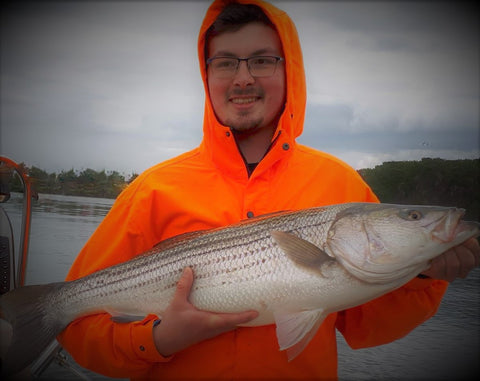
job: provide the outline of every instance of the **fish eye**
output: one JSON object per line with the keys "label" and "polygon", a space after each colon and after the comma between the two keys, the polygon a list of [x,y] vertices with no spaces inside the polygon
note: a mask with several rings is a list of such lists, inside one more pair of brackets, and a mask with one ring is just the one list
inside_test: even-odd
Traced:
{"label": "fish eye", "polygon": [[423,218],[423,214],[420,211],[416,210],[404,210],[400,212],[399,216],[404,219],[406,220],[413,221],[417,221]]}
{"label": "fish eye", "polygon": [[409,210],[407,213],[407,218],[410,220],[414,221],[419,220],[423,217],[422,213],[416,210]]}

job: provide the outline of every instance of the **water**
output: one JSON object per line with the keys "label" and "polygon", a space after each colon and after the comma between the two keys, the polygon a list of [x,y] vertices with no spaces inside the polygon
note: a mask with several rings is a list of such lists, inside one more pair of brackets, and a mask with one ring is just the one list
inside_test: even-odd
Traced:
{"label": "water", "polygon": [[[470,379],[479,375],[480,347],[480,269],[475,269],[466,280],[457,280],[451,284],[436,315],[405,337],[392,343],[378,347],[351,351],[340,334],[338,334],[339,352],[339,376],[342,381],[359,380],[451,380]],[[77,254],[111,207],[113,200],[105,199],[50,195],[42,195],[34,204],[30,245],[30,253],[27,271],[27,284],[36,284],[63,280]],[[42,375],[40,380],[80,380],[75,374],[53,362]],[[19,207],[21,200],[19,195],[15,196],[5,205],[14,225],[20,221]],[[83,370],[84,374],[96,380],[108,380],[108,378]]]}

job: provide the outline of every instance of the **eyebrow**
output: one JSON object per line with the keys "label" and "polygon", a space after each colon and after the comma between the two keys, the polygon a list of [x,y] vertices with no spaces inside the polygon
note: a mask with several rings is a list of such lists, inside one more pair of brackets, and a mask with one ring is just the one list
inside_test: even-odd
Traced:
{"label": "eyebrow", "polygon": [[[263,48],[255,51],[250,54],[249,57],[267,54],[281,55],[277,53],[275,49],[267,48]],[[225,50],[221,50],[217,52],[214,56],[216,56],[237,57],[237,55],[229,51]]]}

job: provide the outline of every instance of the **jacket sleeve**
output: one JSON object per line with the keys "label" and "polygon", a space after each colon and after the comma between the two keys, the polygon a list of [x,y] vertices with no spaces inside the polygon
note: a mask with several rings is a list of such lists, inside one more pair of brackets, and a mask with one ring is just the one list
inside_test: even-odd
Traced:
{"label": "jacket sleeve", "polygon": [[350,346],[355,349],[380,345],[388,343],[404,336],[435,314],[448,285],[448,282],[440,280],[415,278],[400,288],[362,305],[338,313],[336,326]]}
{"label": "jacket sleeve", "polygon": [[70,353],[77,363],[84,367],[106,376],[122,378],[127,377],[140,377],[155,363],[167,361],[171,358],[164,358],[157,352],[152,335],[152,325],[157,316],[149,315],[142,322],[124,323],[113,323],[108,314],[99,314],[78,319],[69,325],[58,338],[62,346]]}
{"label": "jacket sleeve", "polygon": [[[161,356],[156,350],[152,334],[152,325],[157,316],[149,315],[143,321],[130,323],[113,323],[109,314],[96,314],[77,319],[73,322],[59,335],[58,339],[61,344],[80,365],[99,373],[112,377],[138,377],[148,370],[153,363],[170,360]],[[140,224],[136,217],[144,212],[152,209],[146,206],[151,201],[135,192],[128,189],[121,194],[108,214],[91,237],[77,257],[66,279],[72,280],[117,263],[123,262],[152,247],[155,234],[144,227],[151,225],[148,214],[140,217],[148,222]],[[132,194],[136,193],[135,202]]]}

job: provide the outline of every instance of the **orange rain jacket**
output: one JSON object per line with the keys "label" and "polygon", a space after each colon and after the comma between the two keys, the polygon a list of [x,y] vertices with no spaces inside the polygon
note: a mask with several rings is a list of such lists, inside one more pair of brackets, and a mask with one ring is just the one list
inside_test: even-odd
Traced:
{"label": "orange rain jacket", "polygon": [[[315,206],[355,201],[378,202],[377,198],[354,170],[336,158],[298,144],[294,140],[302,133],[306,100],[306,91],[301,49],[295,26],[286,13],[266,3],[252,0],[243,2],[259,4],[275,25],[282,41],[286,65],[287,99],[271,149],[248,178],[245,164],[229,129],[217,121],[208,96],[206,97],[203,128],[204,138],[198,148],[148,169],[121,193],[111,210],[79,254],[66,279],[71,280],[134,257],[162,240],[185,232],[222,226],[240,221],[252,214],[256,216],[280,210],[291,210]],[[241,328],[195,345],[166,359],[157,353],[152,337],[152,325],[157,316],[151,315],[140,322],[121,324],[111,322],[109,314],[100,314],[77,319],[59,337],[60,342],[82,366],[112,377],[129,377],[135,379],[274,379],[335,379],[337,375],[336,327],[353,348],[379,345],[400,338],[434,314],[446,288],[447,282],[427,279],[415,279],[399,289],[361,306],[329,315],[304,351],[291,362],[287,361],[286,352],[279,352],[274,325],[251,328]],[[222,1],[215,1],[208,10],[200,31],[198,49],[201,73],[208,95],[204,50],[204,34],[222,8]]]}

